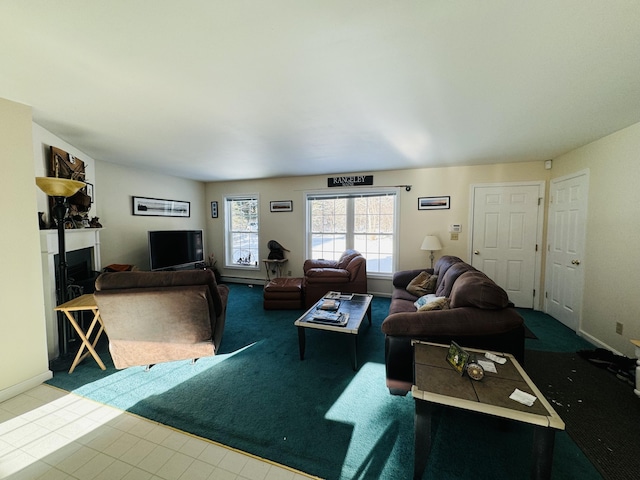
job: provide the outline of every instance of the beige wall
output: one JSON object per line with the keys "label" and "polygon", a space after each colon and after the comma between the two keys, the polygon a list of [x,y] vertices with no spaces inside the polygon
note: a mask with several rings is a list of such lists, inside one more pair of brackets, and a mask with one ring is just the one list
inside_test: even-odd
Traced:
{"label": "beige wall", "polygon": [[[374,186],[412,185],[408,193],[403,186],[398,188],[400,204],[399,270],[429,266],[428,253],[419,249],[425,234],[436,234],[445,247],[435,255],[455,255],[467,260],[469,256],[469,231],[470,185],[503,182],[539,181],[548,179],[549,172],[544,169],[544,162],[535,162],[464,167],[430,168],[374,172]],[[223,266],[224,226],[224,215],[223,200],[225,195],[259,193],[260,203],[260,245],[262,258],[266,258],[268,251],[265,244],[273,238],[290,250],[288,268],[294,276],[302,276],[302,267],[305,257],[305,226],[304,193],[308,191],[327,190],[327,175],[227,182],[215,182],[207,184],[206,201],[219,201],[219,218],[207,220],[209,251],[217,254],[219,267]],[[451,197],[451,208],[447,210],[417,210],[418,197],[447,195]],[[264,279],[265,273],[263,267],[260,272],[229,269],[221,269],[223,276]],[[293,200],[293,212],[269,212],[269,202],[275,200]],[[374,280],[369,281],[371,293],[391,293],[391,280]],[[448,229],[451,223],[461,223],[462,231],[457,241],[450,240]]]}
{"label": "beige wall", "polygon": [[2,211],[3,233],[0,237],[0,263],[3,268],[3,274],[0,278],[0,304],[2,308],[0,321],[0,401],[15,395],[48,379],[51,375],[48,369],[40,257],[35,178],[32,145],[32,129],[31,108],[0,98],[0,157],[3,166],[2,185],[0,192],[0,202],[4,207]]}
{"label": "beige wall", "polygon": [[[586,254],[583,262],[585,279],[581,329],[585,335],[598,340],[606,347],[631,357],[635,355],[629,339],[640,339],[640,296],[637,291],[640,283],[640,174],[640,122],[627,128],[554,159],[552,173],[555,178],[589,168],[590,178],[587,223]],[[624,323],[623,336],[615,333],[615,322]]]}
{"label": "beige wall", "polygon": [[[172,229],[205,229],[205,214],[208,210],[204,198],[204,183],[174,177],[100,161],[91,157],[40,126],[33,123],[33,147],[36,176],[47,176],[51,145],[60,148],[74,155],[85,163],[86,181],[94,185],[94,202],[89,213],[90,217],[98,217],[104,229],[100,231],[101,249],[101,265],[105,266],[113,263],[132,264],[144,270],[149,268],[147,237],[147,230]],[[148,217],[132,215],[132,196],[170,199],[190,202],[191,214],[190,218],[174,217]],[[37,210],[48,212],[47,197],[41,192],[37,192]]]}
{"label": "beige wall", "polygon": [[[100,221],[104,228],[101,232],[101,251],[102,265],[106,266],[113,263],[134,265],[143,270],[149,270],[148,239],[148,230],[199,229],[205,230],[205,214],[209,210],[204,196],[205,188],[204,183],[173,177],[99,161],[96,164],[96,185],[95,189],[96,201],[101,206]],[[132,196],[177,200],[190,202],[191,214],[190,218],[178,217],[132,216]]]}

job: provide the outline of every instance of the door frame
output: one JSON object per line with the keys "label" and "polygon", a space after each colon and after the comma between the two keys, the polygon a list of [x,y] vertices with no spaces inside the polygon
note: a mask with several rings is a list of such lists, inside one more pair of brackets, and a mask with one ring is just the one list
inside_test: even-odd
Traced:
{"label": "door frame", "polygon": [[536,243],[537,247],[535,253],[534,285],[535,293],[533,300],[533,309],[541,311],[544,307],[544,289],[541,283],[543,240],[544,217],[545,211],[546,185],[546,181],[524,181],[521,182],[478,183],[470,185],[470,194],[469,203],[470,203],[468,223],[470,227],[470,231],[467,248],[469,259],[473,258],[473,246],[474,232],[473,230],[475,210],[475,191],[479,188],[514,187],[520,186],[525,187],[538,186],[538,219],[536,227]]}
{"label": "door frame", "polygon": [[[586,203],[584,212],[585,218],[583,236],[583,263],[586,256],[586,251],[588,227],[589,188],[590,186],[590,169],[587,168],[558,177],[549,180],[549,187],[548,191],[550,196],[552,183],[563,182],[576,177],[585,176],[586,180]],[[548,270],[550,266],[548,251],[549,247],[549,231],[550,219],[549,214],[551,209],[549,204],[547,211],[547,221],[546,228],[547,236],[545,240],[545,279],[543,289],[546,293],[550,286],[550,276]],[[575,333],[579,335],[582,331],[582,322],[584,298],[584,280],[585,276],[584,269],[581,269],[582,277],[580,281],[581,293],[581,298],[578,307],[578,312]],[[548,313],[548,301],[543,294],[543,308],[544,313]],[[559,323],[566,325],[554,317],[553,318]]]}

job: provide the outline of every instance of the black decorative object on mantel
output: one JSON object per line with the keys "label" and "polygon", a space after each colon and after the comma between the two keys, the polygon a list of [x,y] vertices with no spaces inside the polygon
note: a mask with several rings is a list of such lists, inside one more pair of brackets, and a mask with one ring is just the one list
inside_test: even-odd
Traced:
{"label": "black decorative object on mantel", "polygon": [[44,230],[48,228],[44,215],[46,214],[43,212],[38,212],[38,216],[39,228],[40,230]]}

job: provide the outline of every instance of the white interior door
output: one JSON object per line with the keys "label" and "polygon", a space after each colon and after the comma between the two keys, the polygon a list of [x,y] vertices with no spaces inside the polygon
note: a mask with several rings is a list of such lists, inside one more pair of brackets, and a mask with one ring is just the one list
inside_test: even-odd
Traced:
{"label": "white interior door", "polygon": [[541,214],[540,200],[543,195],[543,185],[506,185],[474,187],[473,203],[472,248],[471,262],[473,266],[486,274],[506,291],[511,301],[518,307],[533,308],[536,282],[537,246]]}
{"label": "white interior door", "polygon": [[550,199],[548,222],[548,241],[545,284],[545,296],[546,312],[574,331],[578,331],[580,324],[583,286],[584,280],[584,250],[586,231],[586,216],[588,196],[588,172],[580,172],[578,174],[553,180],[550,185]]}

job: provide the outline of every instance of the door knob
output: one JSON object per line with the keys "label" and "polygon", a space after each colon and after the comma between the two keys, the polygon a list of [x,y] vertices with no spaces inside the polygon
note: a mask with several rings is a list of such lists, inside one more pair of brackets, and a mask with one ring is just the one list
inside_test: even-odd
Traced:
{"label": "door knob", "polygon": [[475,255],[479,255],[480,252],[478,250],[474,250],[474,252],[473,252]]}
{"label": "door knob", "polygon": [[572,260],[571,263],[575,265],[579,265],[581,262],[578,260]]}

